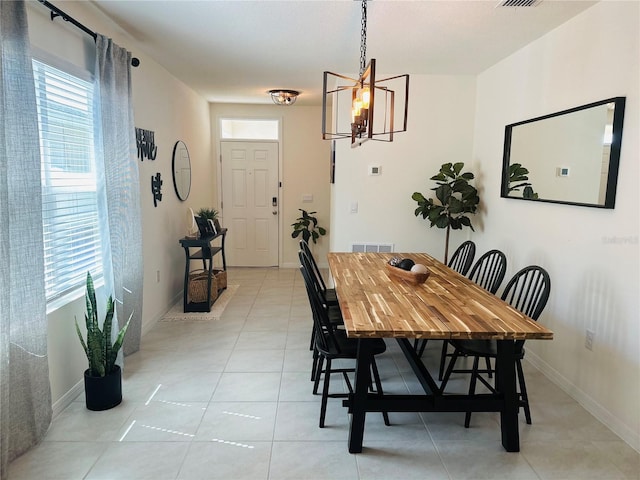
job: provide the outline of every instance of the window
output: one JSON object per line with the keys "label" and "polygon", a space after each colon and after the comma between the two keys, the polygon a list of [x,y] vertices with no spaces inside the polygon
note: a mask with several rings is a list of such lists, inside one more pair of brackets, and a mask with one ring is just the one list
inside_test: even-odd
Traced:
{"label": "window", "polygon": [[220,123],[221,127],[221,139],[241,139],[264,140],[278,140],[278,132],[279,124],[278,120],[273,120],[261,119],[257,120],[241,119],[221,119]]}
{"label": "window", "polygon": [[84,285],[87,271],[91,271],[94,279],[102,275],[102,263],[98,217],[94,152],[93,100],[93,84],[87,81],[52,67],[37,60],[33,60],[33,65],[36,91],[42,171],[43,220],[46,301],[50,302]]}

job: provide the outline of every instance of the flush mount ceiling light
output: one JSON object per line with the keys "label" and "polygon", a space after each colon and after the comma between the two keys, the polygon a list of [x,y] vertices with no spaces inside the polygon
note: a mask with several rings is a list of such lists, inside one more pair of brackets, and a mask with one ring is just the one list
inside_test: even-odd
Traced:
{"label": "flush mount ceiling light", "polygon": [[278,105],[282,105],[287,106],[292,105],[295,103],[300,92],[295,90],[278,89],[274,89],[268,91],[274,103]]}
{"label": "flush mount ceiling light", "polygon": [[[376,79],[376,60],[372,58],[367,66],[366,59],[366,43],[367,9],[366,0],[362,0],[362,10],[359,78],[355,79],[342,75],[325,71],[323,82],[323,107],[322,111],[323,139],[328,140],[346,138],[350,138],[352,147],[358,146],[368,139],[392,142],[394,133],[406,132],[407,124],[409,81],[409,74],[381,79]],[[400,120],[396,128],[396,115]]]}

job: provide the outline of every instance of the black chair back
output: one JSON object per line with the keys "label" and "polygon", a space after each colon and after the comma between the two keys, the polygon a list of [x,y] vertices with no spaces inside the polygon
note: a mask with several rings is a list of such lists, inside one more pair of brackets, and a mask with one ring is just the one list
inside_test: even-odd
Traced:
{"label": "black chair back", "polygon": [[[522,313],[537,321],[547,303],[550,293],[551,284],[549,275],[547,271],[541,267],[537,266],[528,266],[516,273],[507,284],[501,298]],[[516,350],[522,349],[524,343],[523,339],[516,342]]]}
{"label": "black chair back", "polygon": [[322,353],[333,354],[340,353],[340,347],[334,336],[333,329],[328,314],[327,307],[318,291],[318,285],[312,272],[310,262],[308,258],[303,251],[299,251],[299,256],[301,264],[301,271],[309,299],[314,323],[314,333],[316,346]]}
{"label": "black chair back", "polygon": [[497,292],[505,276],[507,263],[506,256],[500,250],[490,250],[481,256],[474,265],[469,275],[469,279],[493,294]]}
{"label": "black chair back", "polygon": [[457,272],[465,276],[470,269],[474,259],[476,248],[475,243],[469,240],[462,243],[456,250],[450,260],[448,266]]}
{"label": "black chair back", "polygon": [[308,245],[304,240],[300,240],[300,248],[302,252],[306,255],[309,261],[311,268],[311,272],[315,277],[317,283],[319,287],[320,294],[323,298],[325,304],[327,300],[326,295],[327,288],[315,259]]}

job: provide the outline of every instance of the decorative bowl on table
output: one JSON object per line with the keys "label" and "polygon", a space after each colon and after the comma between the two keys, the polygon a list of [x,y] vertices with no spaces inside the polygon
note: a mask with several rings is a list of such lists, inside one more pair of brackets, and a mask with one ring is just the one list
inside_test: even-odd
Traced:
{"label": "decorative bowl on table", "polygon": [[386,262],[385,267],[387,272],[392,279],[401,280],[405,281],[413,285],[418,285],[424,283],[430,275],[429,271],[422,264],[413,265],[409,271],[399,267]]}

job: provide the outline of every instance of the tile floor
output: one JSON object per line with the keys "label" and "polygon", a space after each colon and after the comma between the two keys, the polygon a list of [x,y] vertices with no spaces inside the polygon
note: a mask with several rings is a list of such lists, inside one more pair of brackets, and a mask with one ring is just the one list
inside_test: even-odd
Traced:
{"label": "tile floor", "polygon": [[[309,338],[311,319],[301,275],[296,269],[230,269],[228,283],[241,285],[219,321],[159,322],[143,339],[141,351],[126,359],[123,404],[106,412],[86,411],[82,395],[55,419],[43,443],[11,464],[10,479],[112,480],[301,479],[597,479],[640,479],[640,456],[536,370],[525,365],[534,425],[527,426],[521,418],[521,453],[507,453],[502,448],[496,414],[474,414],[470,429],[463,428],[464,414],[390,414],[392,427],[385,427],[379,414],[367,415],[364,452],[355,456],[347,452],[348,415],[338,399],[329,402],[326,428],[318,429],[319,398],[311,394]],[[378,359],[384,390],[393,393],[421,391],[395,341],[388,341],[388,351]],[[437,341],[427,348],[427,362],[435,366],[441,345]],[[465,389],[464,378],[452,379],[451,386]]]}

